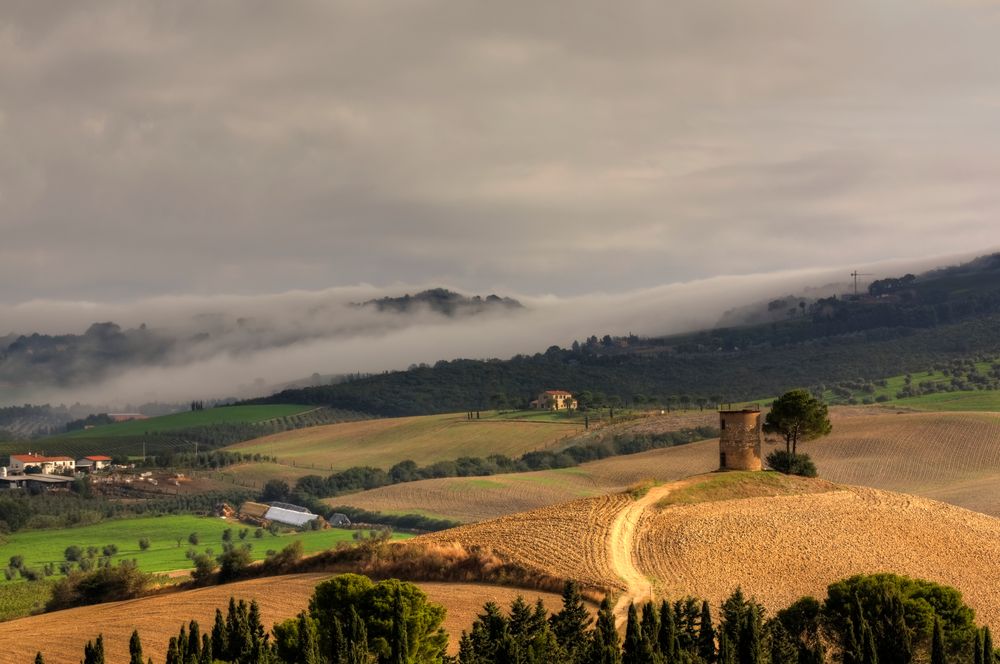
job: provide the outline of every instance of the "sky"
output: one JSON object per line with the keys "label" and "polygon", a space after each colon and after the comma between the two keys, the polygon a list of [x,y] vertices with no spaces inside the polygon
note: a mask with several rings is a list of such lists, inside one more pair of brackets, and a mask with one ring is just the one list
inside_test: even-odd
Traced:
{"label": "sky", "polygon": [[1000,246],[1000,3],[953,0],[726,1],[523,2],[175,0],[50,3],[4,0],[0,12],[0,304],[99,302],[112,306],[172,297],[257,296],[303,290],[444,284],[470,291],[570,299],[596,293],[625,293],[730,275],[760,275],[974,252]]}

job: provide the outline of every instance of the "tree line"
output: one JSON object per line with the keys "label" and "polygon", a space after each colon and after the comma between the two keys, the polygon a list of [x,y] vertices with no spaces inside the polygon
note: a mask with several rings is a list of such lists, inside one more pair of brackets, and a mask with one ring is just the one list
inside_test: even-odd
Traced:
{"label": "tree line", "polygon": [[[448,637],[442,626],[446,609],[432,602],[416,585],[394,579],[376,582],[360,575],[344,574],[317,585],[306,610],[265,630],[258,604],[230,598],[227,610],[217,609],[211,628],[203,631],[196,621],[183,624],[168,644],[165,664],[622,664],[819,664],[835,661],[845,664],[996,664],[998,657],[989,628],[976,626],[974,614],[954,588],[890,574],[858,575],[829,585],[824,601],[806,596],[770,615],[762,605],[737,588],[718,608],[717,621],[709,602],[692,597],[628,606],[624,637],[618,632],[610,599],[605,597],[594,619],[575,582],[565,583],[560,610],[550,614],[541,600],[532,605],[519,596],[506,611],[490,600],[466,632],[462,632],[457,657],[447,655]],[[83,664],[105,664],[103,636],[85,645]],[[139,633],[133,632],[130,642],[130,664],[146,664]],[[45,664],[42,653],[37,654],[35,664]]]}

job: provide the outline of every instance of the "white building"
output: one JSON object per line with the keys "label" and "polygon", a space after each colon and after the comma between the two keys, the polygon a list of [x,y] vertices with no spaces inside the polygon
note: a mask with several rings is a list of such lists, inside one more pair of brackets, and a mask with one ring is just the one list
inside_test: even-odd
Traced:
{"label": "white building", "polygon": [[74,471],[76,463],[73,458],[65,456],[55,456],[49,457],[31,453],[25,454],[10,455],[10,469],[12,473],[18,474],[27,472],[28,469],[35,468],[42,473],[46,474],[59,473],[67,471]]}

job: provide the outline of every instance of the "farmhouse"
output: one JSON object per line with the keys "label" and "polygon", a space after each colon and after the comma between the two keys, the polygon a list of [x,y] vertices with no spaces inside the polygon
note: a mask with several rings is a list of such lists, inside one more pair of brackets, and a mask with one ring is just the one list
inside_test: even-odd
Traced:
{"label": "farmhouse", "polygon": [[37,472],[44,473],[57,473],[67,471],[74,471],[76,462],[71,457],[61,456],[49,457],[31,453],[26,454],[15,454],[10,456],[10,468],[13,473]]}
{"label": "farmhouse", "polygon": [[539,395],[538,399],[532,401],[530,404],[532,409],[551,410],[555,411],[562,410],[575,410],[577,407],[577,401],[573,397],[572,393],[562,390],[546,390]]}
{"label": "farmhouse", "polygon": [[720,410],[720,470],[746,470],[757,471],[762,470],[761,449],[762,435],[760,411],[758,407],[735,410]]}
{"label": "farmhouse", "polygon": [[99,455],[85,457],[76,461],[75,464],[76,469],[88,472],[102,470],[108,467],[112,461],[111,457]]}

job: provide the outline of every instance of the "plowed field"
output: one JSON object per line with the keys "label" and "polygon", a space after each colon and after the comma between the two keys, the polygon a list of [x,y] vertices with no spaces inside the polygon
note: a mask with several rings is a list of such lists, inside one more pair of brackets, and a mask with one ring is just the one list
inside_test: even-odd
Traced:
{"label": "plowed field", "polygon": [[[820,476],[831,481],[917,494],[1000,517],[1000,415],[981,413],[897,413],[887,409],[837,408],[832,410],[833,433],[824,439],[803,444],[801,450],[810,454],[819,468]],[[718,464],[718,441],[706,441],[688,445],[607,459],[568,469],[475,478],[447,478],[401,484],[331,499],[330,504],[347,504],[371,510],[399,513],[417,512],[472,522],[588,496],[620,491],[646,478],[663,482],[713,470]],[[765,454],[779,446],[774,442],[764,444]]]}
{"label": "plowed field", "polygon": [[[822,595],[828,583],[858,573],[891,572],[928,579],[957,587],[985,623],[1000,627],[1000,598],[994,590],[1000,585],[1000,520],[953,506],[911,496],[857,487],[838,486],[822,480],[801,480],[776,487],[764,473],[751,473],[734,483],[727,472],[656,487],[635,501],[624,494],[584,499],[435,534],[425,539],[489,546],[504,557],[551,574],[624,591],[629,598],[675,598],[690,594],[707,598],[716,605],[738,586],[774,610],[805,594]],[[669,504],[674,490],[684,496],[684,504]],[[771,496],[727,499],[726,495],[759,495],[772,490]],[[688,502],[700,494],[706,502]]]}
{"label": "plowed field", "polygon": [[[32,661],[37,650],[41,649],[47,662],[59,664],[81,661],[85,642],[103,632],[108,662],[128,662],[128,641],[133,629],[139,630],[146,656],[162,663],[169,638],[175,636],[182,622],[195,618],[202,627],[210,628],[216,606],[224,610],[230,596],[247,599],[257,599],[261,606],[265,627],[294,615],[306,607],[315,585],[329,574],[301,574],[254,580],[130,601],[73,609],[0,623],[0,638],[4,643],[4,653],[0,661],[16,663]],[[558,610],[562,599],[556,594],[479,584],[419,583],[430,599],[445,606],[449,610],[444,625],[451,637],[451,650],[455,653],[462,630],[468,630],[485,601],[494,600],[506,609],[519,593],[532,604],[540,597],[550,609]]]}

